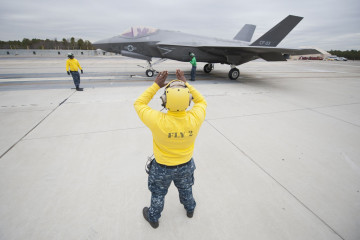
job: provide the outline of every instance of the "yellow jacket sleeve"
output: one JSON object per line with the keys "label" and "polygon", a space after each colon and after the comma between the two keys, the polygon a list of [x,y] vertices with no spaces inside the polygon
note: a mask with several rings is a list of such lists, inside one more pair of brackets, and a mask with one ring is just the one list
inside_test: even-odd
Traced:
{"label": "yellow jacket sleeve", "polygon": [[162,113],[159,111],[151,109],[148,105],[148,104],[156,93],[160,88],[157,83],[153,83],[153,85],[151,86],[142,93],[136,100],[134,104],[135,109],[139,117],[143,123],[151,129],[152,129],[158,118]]}
{"label": "yellow jacket sleeve", "polygon": [[66,62],[66,71],[69,71],[70,63],[69,58]]}
{"label": "yellow jacket sleeve", "polygon": [[188,112],[193,115],[200,125],[205,119],[206,113],[207,103],[205,99],[200,92],[199,92],[192,86],[188,83],[186,83],[186,85],[189,89],[193,97],[194,107],[193,105],[192,109]]}
{"label": "yellow jacket sleeve", "polygon": [[82,70],[82,66],[81,68],[79,61],[77,60],[76,59],[77,65],[78,66],[80,70]]}

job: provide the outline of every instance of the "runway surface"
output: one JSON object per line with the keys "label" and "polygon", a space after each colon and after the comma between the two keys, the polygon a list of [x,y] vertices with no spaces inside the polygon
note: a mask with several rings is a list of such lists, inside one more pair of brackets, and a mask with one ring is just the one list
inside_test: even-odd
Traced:
{"label": "runway surface", "polygon": [[[360,61],[341,62],[305,61],[272,62],[256,61],[239,66],[241,77],[236,81],[228,80],[229,66],[217,65],[209,75],[202,72],[203,63],[198,65],[197,80],[192,83],[206,98],[208,103],[207,116],[196,141],[194,156],[196,164],[194,194],[197,204],[194,217],[189,219],[179,201],[176,188],[172,185],[169,190],[158,229],[154,230],[142,217],[142,208],[150,204],[150,193],[147,188],[147,176],[144,169],[146,158],[152,154],[152,134],[138,118],[133,108],[133,102],[155,80],[145,76],[145,69],[137,67],[145,62],[117,56],[77,58],[84,69],[81,80],[84,92],[74,92],[72,81],[65,71],[65,59],[57,58],[22,57],[0,58],[0,239],[90,239],[264,239],[268,240],[295,239],[336,239],[359,240],[360,233]],[[190,75],[190,63],[168,61],[154,67],[158,70],[168,70],[172,79],[177,68],[185,70],[186,76]],[[160,111],[160,90],[149,105]]]}

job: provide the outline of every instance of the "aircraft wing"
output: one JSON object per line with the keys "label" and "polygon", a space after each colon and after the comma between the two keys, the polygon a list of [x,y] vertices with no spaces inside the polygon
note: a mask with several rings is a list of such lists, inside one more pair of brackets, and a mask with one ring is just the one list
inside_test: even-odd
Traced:
{"label": "aircraft wing", "polygon": [[[317,54],[321,53],[315,49],[292,49],[288,48],[266,47],[256,47],[252,46],[232,47],[219,47],[205,46],[199,48],[202,50],[211,53],[218,54],[222,51],[224,55],[248,55],[250,54],[255,55],[268,61],[284,61],[283,55],[298,55]],[[280,57],[277,56],[282,56]]]}
{"label": "aircraft wing", "polygon": [[196,49],[203,52],[214,55],[219,56],[225,56],[228,60],[229,64],[239,65],[252,60],[259,58],[261,58],[267,61],[286,61],[286,55],[298,55],[317,54],[321,53],[318,50],[309,48],[310,49],[298,49],[284,48],[272,47],[250,46],[235,46],[231,45],[227,46],[222,46],[214,44],[210,45],[200,45],[196,43],[192,43],[158,43],[157,45],[159,49],[189,48]]}

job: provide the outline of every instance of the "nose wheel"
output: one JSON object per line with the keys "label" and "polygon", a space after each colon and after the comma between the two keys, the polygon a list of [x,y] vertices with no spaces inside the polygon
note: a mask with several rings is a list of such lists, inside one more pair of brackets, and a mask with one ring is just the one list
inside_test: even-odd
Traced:
{"label": "nose wheel", "polygon": [[149,69],[147,71],[146,69],[146,73],[145,71],[147,77],[153,77],[154,75],[154,71]]}
{"label": "nose wheel", "polygon": [[145,73],[147,77],[153,77],[157,71],[152,67],[155,65],[163,62],[167,60],[168,59],[158,59],[156,62],[152,63],[151,64],[151,60],[148,60],[147,62],[147,66],[145,67],[140,65],[136,65],[138,66],[146,69]]}

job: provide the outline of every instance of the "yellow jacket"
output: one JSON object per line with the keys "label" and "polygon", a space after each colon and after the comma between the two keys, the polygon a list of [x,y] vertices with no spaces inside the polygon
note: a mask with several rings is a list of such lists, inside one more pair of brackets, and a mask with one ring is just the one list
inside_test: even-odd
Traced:
{"label": "yellow jacket", "polygon": [[70,67],[70,71],[78,71],[78,69],[79,67],[81,71],[82,69],[82,68],[79,63],[77,59],[73,58],[74,59],[67,59],[66,64],[66,71],[69,71],[69,67]]}
{"label": "yellow jacket", "polygon": [[152,109],[147,105],[160,88],[155,82],[154,84],[144,91],[140,97],[136,99],[134,106],[138,115],[144,124],[151,130],[153,137],[153,149],[155,158],[158,163],[169,166],[173,166],[188,162],[192,157],[196,138],[201,125],[205,119],[207,103],[203,96],[192,86],[187,83],[185,83],[193,97],[194,105],[190,111],[174,112],[169,111],[165,113]]}

